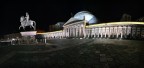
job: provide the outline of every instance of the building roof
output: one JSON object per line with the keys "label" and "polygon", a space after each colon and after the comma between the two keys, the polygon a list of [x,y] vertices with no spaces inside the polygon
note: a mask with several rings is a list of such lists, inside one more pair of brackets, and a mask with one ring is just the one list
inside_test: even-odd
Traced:
{"label": "building roof", "polygon": [[77,19],[73,17],[71,17],[63,26],[74,23],[79,21],[83,21],[78,19]]}
{"label": "building roof", "polygon": [[144,22],[111,22],[107,23],[95,24],[87,26],[85,27],[99,27],[106,26],[119,25],[135,25],[133,24],[137,25],[135,24],[140,25],[144,25]]}

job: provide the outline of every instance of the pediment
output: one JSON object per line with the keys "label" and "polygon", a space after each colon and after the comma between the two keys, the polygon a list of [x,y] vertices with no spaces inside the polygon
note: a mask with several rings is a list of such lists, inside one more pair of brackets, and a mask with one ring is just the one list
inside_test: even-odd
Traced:
{"label": "pediment", "polygon": [[73,17],[71,17],[63,26],[74,23],[79,21],[83,21],[78,19],[77,19]]}

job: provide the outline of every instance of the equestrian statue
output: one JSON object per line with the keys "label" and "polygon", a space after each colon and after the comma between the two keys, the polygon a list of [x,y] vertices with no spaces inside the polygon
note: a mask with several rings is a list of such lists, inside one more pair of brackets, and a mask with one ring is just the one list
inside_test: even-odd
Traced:
{"label": "equestrian statue", "polygon": [[19,30],[21,27],[25,30],[26,25],[27,26],[31,26],[29,27],[34,29],[35,31],[36,29],[36,22],[32,20],[29,20],[29,15],[26,11],[26,17],[22,16],[20,18],[21,26],[20,24]]}

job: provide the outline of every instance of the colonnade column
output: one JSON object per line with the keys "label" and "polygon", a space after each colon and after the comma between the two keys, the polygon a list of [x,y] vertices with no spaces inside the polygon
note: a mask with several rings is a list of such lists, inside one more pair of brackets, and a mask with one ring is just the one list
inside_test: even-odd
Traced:
{"label": "colonnade column", "polygon": [[99,38],[100,28],[98,26],[97,30],[98,29],[97,37]]}
{"label": "colonnade column", "polygon": [[121,25],[121,36],[119,37],[123,38],[123,27]]}
{"label": "colonnade column", "polygon": [[116,38],[118,38],[119,33],[118,29],[119,30],[117,25],[116,29],[117,27],[116,34]]}
{"label": "colonnade column", "polygon": [[69,28],[67,28],[68,32],[67,33],[67,37],[69,37],[70,33],[69,32]]}
{"label": "colonnade column", "polygon": [[71,28],[67,29],[70,31],[68,31],[69,33],[69,38],[71,35]]}
{"label": "colonnade column", "polygon": [[91,28],[91,37],[93,37],[94,33],[94,28]]}
{"label": "colonnade column", "polygon": [[105,30],[105,39],[106,37],[107,31],[106,26],[104,30]]}
{"label": "colonnade column", "polygon": [[66,37],[69,37],[69,29],[67,27]]}
{"label": "colonnade column", "polygon": [[94,28],[94,39],[96,36],[96,28]]}
{"label": "colonnade column", "polygon": [[103,28],[101,26],[101,37],[102,39],[103,32]]}
{"label": "colonnade column", "polygon": [[109,32],[108,36],[110,39],[111,33],[111,28],[109,26]]}

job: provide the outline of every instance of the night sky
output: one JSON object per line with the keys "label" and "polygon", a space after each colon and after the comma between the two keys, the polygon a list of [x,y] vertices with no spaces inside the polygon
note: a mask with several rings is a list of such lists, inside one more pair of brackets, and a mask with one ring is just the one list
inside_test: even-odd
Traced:
{"label": "night sky", "polygon": [[0,8],[1,16],[0,14],[1,19],[0,24],[0,35],[15,33],[16,33],[20,32],[19,28],[20,24],[20,18],[21,16],[25,16],[25,13],[28,12],[30,16],[30,19],[36,21],[37,26],[37,30],[49,31],[48,30],[48,26],[52,24],[54,24],[58,22],[65,22],[73,15],[80,11],[88,11],[92,13],[92,14],[96,16],[96,17],[99,21],[99,23],[115,21],[120,21],[121,17],[124,13],[126,13],[132,16],[132,20],[134,21],[139,18],[144,16],[144,10],[143,12],[144,7],[143,6],[143,2],[137,1],[136,2],[132,1],[127,1],[129,2],[123,1],[109,1],[105,2],[105,0],[103,2],[99,2],[95,0],[91,0],[83,1],[85,0],[79,1],[81,0],[77,0],[69,1],[71,0],[65,1],[59,0],[61,1],[54,1],[50,2],[50,1],[45,2],[35,1],[29,2],[31,1],[13,1],[1,2]]}

